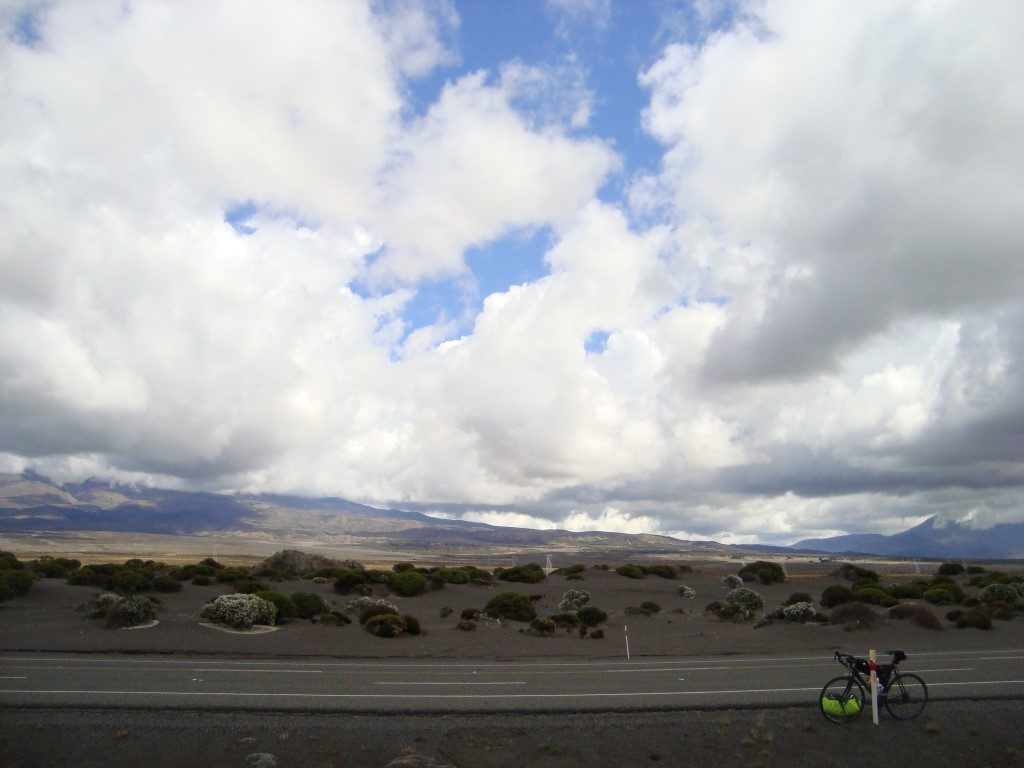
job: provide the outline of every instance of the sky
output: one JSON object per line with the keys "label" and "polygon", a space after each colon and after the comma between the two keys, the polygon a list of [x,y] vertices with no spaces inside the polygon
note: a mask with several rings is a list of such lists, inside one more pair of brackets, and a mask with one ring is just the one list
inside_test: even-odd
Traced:
{"label": "sky", "polygon": [[782,543],[848,532],[894,533],[932,516],[982,527],[1024,520],[1024,8],[1017,0],[800,1],[414,0],[281,2],[0,0],[0,472],[36,471],[59,480],[97,478],[162,487],[323,495],[496,524],[655,533],[736,543]]}

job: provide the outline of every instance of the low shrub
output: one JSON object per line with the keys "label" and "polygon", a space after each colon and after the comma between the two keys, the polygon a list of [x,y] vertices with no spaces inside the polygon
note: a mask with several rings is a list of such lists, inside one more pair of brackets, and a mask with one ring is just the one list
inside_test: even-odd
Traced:
{"label": "low shrub", "polygon": [[233,582],[237,580],[247,578],[249,575],[247,571],[241,568],[225,568],[216,573],[216,579],[218,583],[224,583]]}
{"label": "low shrub", "polygon": [[811,602],[807,601],[798,601],[787,605],[782,610],[782,617],[786,620],[792,622],[805,622],[813,620],[816,616],[816,612]]}
{"label": "low shrub", "polygon": [[87,566],[85,566],[69,574],[67,578],[67,583],[74,586],[92,586],[97,584],[98,580],[98,575],[95,570]]}
{"label": "low shrub", "polygon": [[953,596],[956,603],[962,603],[966,596],[966,594],[962,586],[955,581],[952,577],[942,576],[935,576],[928,584],[928,588],[938,587],[949,591]]}
{"label": "low shrub", "polygon": [[530,628],[539,635],[542,636],[555,633],[556,625],[554,621],[548,618],[536,618],[530,622]]}
{"label": "low shrub", "polygon": [[644,615],[650,617],[661,611],[660,605],[653,601],[645,601],[636,607],[629,606],[626,610],[627,613],[635,615]]}
{"label": "low shrub", "polygon": [[336,626],[343,626],[352,623],[352,620],[341,612],[330,610],[312,617],[311,622],[315,623],[328,624]]}
{"label": "low shrub", "polygon": [[813,604],[813,598],[809,593],[803,592],[796,592],[798,593],[793,593],[784,601],[783,605],[786,606],[794,605],[798,603],[808,603]]}
{"label": "low shrub", "polygon": [[979,607],[964,609],[956,618],[956,626],[958,629],[969,628],[975,628],[989,631],[992,627],[992,620],[988,613],[983,609]]}
{"label": "low shrub", "polygon": [[[81,567],[81,562],[76,559],[71,559],[60,557],[55,558],[51,556],[44,555],[28,564],[29,569],[45,578],[65,578],[72,572]],[[14,562],[21,562],[11,556]]]}
{"label": "low shrub", "polygon": [[202,618],[237,629],[249,629],[256,625],[273,625],[276,613],[275,605],[253,594],[235,593],[220,596],[204,606],[200,614]]}
{"label": "low shrub", "polygon": [[604,639],[605,635],[603,629],[598,628],[591,631],[590,634],[590,638],[599,640]]}
{"label": "low shrub", "polygon": [[408,635],[419,636],[422,632],[420,621],[415,617],[407,614],[401,616],[406,626],[405,630]]}
{"label": "low shrub", "polygon": [[198,586],[207,586],[213,583],[211,577],[203,575],[196,575],[192,580],[192,584]]}
{"label": "low shrub", "polygon": [[979,600],[983,603],[991,603],[1000,602],[1012,604],[1018,600],[1018,594],[1016,589],[1009,584],[993,583],[981,590],[978,595]]}
{"label": "low shrub", "polygon": [[644,571],[640,566],[633,564],[626,564],[616,568],[615,572],[622,576],[633,579],[643,579],[645,575]]}
{"label": "low shrub", "polygon": [[829,575],[834,578],[841,578],[848,581],[854,582],[861,579],[869,579],[877,583],[880,579],[880,574],[876,571],[848,563],[844,563],[831,573]]}
{"label": "low shrub", "polygon": [[168,574],[163,574],[153,578],[153,588],[160,592],[169,593],[181,591],[182,585],[180,581]]}
{"label": "low shrub", "polygon": [[586,568],[584,564],[579,563],[559,568],[554,571],[554,575],[559,575],[564,577],[581,576],[585,573]]}
{"label": "low shrub", "polygon": [[577,611],[591,599],[591,594],[585,590],[572,589],[564,593],[558,605],[557,610],[561,613],[568,613]]}
{"label": "low shrub", "polygon": [[984,608],[991,618],[1002,620],[1010,620],[1016,617],[1016,611],[1013,604],[1005,602],[996,601],[984,605]]}
{"label": "low shrub", "polygon": [[678,572],[673,566],[662,564],[654,564],[656,565],[642,566],[642,569],[645,575],[652,575],[671,580],[678,578]]}
{"label": "low shrub", "polygon": [[398,613],[397,605],[383,598],[372,597],[368,596],[362,596],[349,601],[344,608],[344,612],[348,614],[360,614],[368,608],[375,607],[382,607],[386,608],[393,613]]}
{"label": "low shrub", "polygon": [[411,571],[414,571],[416,567],[413,563],[409,562],[400,562],[394,564],[392,568],[393,572],[399,573]]}
{"label": "low shrub", "polygon": [[721,585],[730,589],[735,589],[743,586],[744,580],[739,575],[731,574],[722,578]]}
{"label": "low shrub", "polygon": [[693,573],[694,569],[692,565],[684,563],[677,566],[676,567],[680,574],[686,574]]}
{"label": "low shrub", "polygon": [[822,594],[820,602],[823,607],[828,608],[832,608],[836,606],[854,601],[854,595],[852,590],[844,585],[838,584],[827,586]]}
{"label": "low shrub", "polygon": [[494,578],[503,581],[517,583],[537,583],[544,580],[546,576],[542,567],[536,563],[530,563],[525,565],[514,566],[509,568],[498,568],[494,569]]}
{"label": "low shrub", "polygon": [[923,598],[929,602],[936,605],[942,605],[955,604],[957,601],[955,595],[949,590],[943,587],[934,587],[924,592]]}
{"label": "low shrub", "polygon": [[334,590],[341,594],[346,594],[351,592],[360,586],[366,583],[366,577],[364,573],[361,569],[339,569],[334,582]]}
{"label": "low shrub", "polygon": [[966,573],[969,575],[975,575],[984,573],[986,569],[981,566],[973,565],[966,568]]}
{"label": "low shrub", "polygon": [[384,615],[398,615],[398,610],[391,606],[381,605],[375,605],[364,608],[359,614],[359,622],[364,625],[373,618]]}
{"label": "low shrub", "polygon": [[548,618],[552,620],[556,626],[570,628],[576,627],[580,625],[580,620],[575,612],[564,612],[549,616]]}
{"label": "low shrub", "polygon": [[108,626],[115,627],[130,627],[145,624],[156,618],[157,608],[151,599],[141,595],[134,595],[118,599],[107,607],[106,617]]}
{"label": "low shrub", "polygon": [[329,611],[329,605],[325,600],[315,593],[305,592],[294,592],[290,597],[290,601],[295,610],[295,617],[303,619],[312,619],[313,617]]}
{"label": "low shrub", "polygon": [[588,627],[595,627],[603,623],[607,620],[608,616],[604,610],[592,605],[588,605],[580,608],[576,615],[582,625]]}
{"label": "low shrub", "polygon": [[266,585],[261,581],[257,579],[249,577],[237,580],[231,583],[237,593],[253,594],[267,589]]}
{"label": "low shrub", "polygon": [[867,604],[856,602],[847,602],[838,605],[830,612],[829,621],[832,625],[840,625],[847,629],[869,629],[878,624],[879,616]]}
{"label": "low shrub", "polygon": [[856,601],[884,607],[889,607],[895,605],[898,601],[892,597],[883,589],[877,586],[869,586],[854,590],[854,598]]}
{"label": "low shrub", "polygon": [[366,629],[372,634],[378,637],[387,638],[392,638],[397,637],[405,632],[407,628],[406,620],[400,615],[393,613],[377,614],[369,618],[363,623]]}
{"label": "low shrub", "polygon": [[428,581],[425,576],[415,571],[404,571],[395,573],[392,578],[389,587],[390,591],[405,597],[410,597],[419,595],[426,591]]}
{"label": "low shrub", "polygon": [[474,621],[464,620],[460,620],[456,625],[456,629],[463,631],[473,631],[477,629],[477,625]]}
{"label": "low shrub", "polygon": [[696,591],[692,588],[684,584],[679,587],[677,591],[679,596],[685,599],[696,599]]}
{"label": "low shrub", "polygon": [[32,575],[28,570],[13,569],[0,570],[0,591],[8,595],[8,599],[15,597],[22,597],[28,594],[35,580]]}
{"label": "low shrub", "polygon": [[961,563],[955,562],[944,562],[938,566],[936,574],[944,576],[955,576],[964,573],[965,568]]}
{"label": "low shrub", "polygon": [[905,583],[903,584],[892,584],[887,590],[888,594],[895,599],[922,599],[924,590],[920,584],[916,583]]}
{"label": "low shrub", "polygon": [[478,609],[472,608],[462,609],[460,616],[461,620],[477,620],[482,612]]}
{"label": "low shrub", "polygon": [[484,613],[494,618],[504,619],[523,622],[529,622],[538,617],[536,611],[529,598],[521,594],[513,592],[504,592],[496,595],[484,606]]}
{"label": "low shrub", "polygon": [[764,607],[764,598],[755,591],[746,587],[739,587],[729,592],[717,613],[720,619],[741,622],[754,620],[756,613]]}
{"label": "low shrub", "polygon": [[784,582],[786,578],[785,570],[779,564],[768,561],[759,560],[748,564],[739,570],[738,574],[746,582],[756,579],[765,585]]}
{"label": "low shrub", "polygon": [[298,611],[292,600],[288,597],[276,591],[267,591],[265,590],[252,593],[257,597],[261,598],[271,603],[276,608],[275,621],[276,624],[286,623],[288,619],[294,618],[298,615]]}
{"label": "low shrub", "polygon": [[912,603],[908,604],[898,605],[891,608],[888,613],[889,618],[901,620],[909,620],[916,625],[926,629],[941,631],[943,630],[941,623],[936,615],[927,606]]}

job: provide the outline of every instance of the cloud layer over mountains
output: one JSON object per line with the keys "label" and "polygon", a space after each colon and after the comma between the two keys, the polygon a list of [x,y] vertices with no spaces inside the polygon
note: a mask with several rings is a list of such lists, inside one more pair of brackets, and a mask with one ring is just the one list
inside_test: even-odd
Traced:
{"label": "cloud layer over mountains", "polygon": [[[448,2],[103,3],[60,1],[6,4],[0,57],[0,471],[31,467],[56,478],[106,477],[164,485],[334,495],[493,522],[780,542],[847,531],[900,531],[930,514],[982,524],[1024,520],[1024,6],[1015,2],[752,2],[730,7],[726,27],[666,31],[653,56],[634,71],[648,104],[624,119],[658,146],[657,164],[644,167],[628,145],[594,128],[592,113],[608,95],[582,47],[556,65],[515,58],[490,71],[463,66],[459,47],[473,33]],[[439,280],[471,294],[528,242],[541,242],[535,277],[509,282],[427,322],[416,322],[410,308]],[[546,17],[565,41],[591,9],[594,35],[615,36],[615,6],[551,2]]]}

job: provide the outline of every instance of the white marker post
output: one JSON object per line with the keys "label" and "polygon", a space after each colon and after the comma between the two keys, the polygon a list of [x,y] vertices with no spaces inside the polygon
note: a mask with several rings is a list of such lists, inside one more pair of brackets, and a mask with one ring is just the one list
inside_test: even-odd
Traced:
{"label": "white marker post", "polygon": [[630,660],[630,654],[628,632],[628,626],[624,625],[625,641],[627,660]]}
{"label": "white marker post", "polygon": [[879,725],[878,690],[876,650],[869,650],[869,669],[870,673],[869,677],[870,689],[870,693],[872,701],[872,719],[875,726]]}

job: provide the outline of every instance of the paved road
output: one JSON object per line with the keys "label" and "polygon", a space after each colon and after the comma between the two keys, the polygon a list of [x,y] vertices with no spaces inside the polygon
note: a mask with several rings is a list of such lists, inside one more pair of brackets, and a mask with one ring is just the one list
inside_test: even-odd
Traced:
{"label": "paved road", "polygon": [[[613,661],[480,663],[384,661],[345,661],[336,659],[262,660],[164,656],[112,656],[25,653],[0,655],[0,707],[37,706],[243,710],[299,710],[393,712],[443,712],[565,711],[791,705],[811,704],[824,682],[843,670],[827,656],[666,658]],[[922,675],[933,699],[1024,697],[1024,649],[1005,649],[988,651],[916,652],[901,668]]]}

